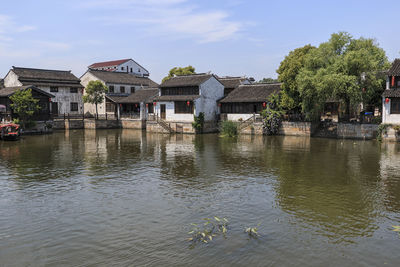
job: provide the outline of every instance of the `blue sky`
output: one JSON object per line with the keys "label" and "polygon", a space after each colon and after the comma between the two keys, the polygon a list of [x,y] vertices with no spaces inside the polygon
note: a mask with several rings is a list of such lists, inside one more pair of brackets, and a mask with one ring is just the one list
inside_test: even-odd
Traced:
{"label": "blue sky", "polygon": [[400,36],[397,32],[397,14],[400,9],[400,1],[340,1],[306,1],[205,0],[199,1],[183,0],[39,0],[20,0],[1,3],[0,14],[0,76],[4,76],[13,65],[17,66],[71,70],[79,77],[92,62],[126,58],[132,58],[149,70],[151,78],[158,82],[163,78],[172,67],[191,65],[199,72],[211,71],[219,75],[244,75],[258,79],[277,76],[276,71],[281,60],[293,49],[308,44],[316,45],[328,39],[332,32],[347,31],[355,37],[367,37],[374,38],[386,52],[390,60],[400,56]]}

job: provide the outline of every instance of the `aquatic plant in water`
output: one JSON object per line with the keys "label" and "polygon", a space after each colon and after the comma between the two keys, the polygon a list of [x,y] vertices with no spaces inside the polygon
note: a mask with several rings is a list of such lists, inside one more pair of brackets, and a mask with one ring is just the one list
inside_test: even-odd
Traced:
{"label": "aquatic plant in water", "polygon": [[247,227],[246,226],[245,231],[250,237],[257,238],[259,236],[258,232],[258,228],[260,226],[260,222],[257,226],[257,227]]}
{"label": "aquatic plant in water", "polygon": [[392,231],[398,232],[400,238],[400,225],[395,226],[397,225],[392,225],[393,228]]}
{"label": "aquatic plant in water", "polygon": [[216,217],[210,218],[206,218],[202,219],[206,222],[199,224],[192,223],[193,228],[192,229],[188,234],[192,235],[193,236],[188,239],[188,241],[195,242],[200,242],[207,243],[213,240],[213,238],[217,236],[218,235],[224,235],[227,233],[228,227],[228,220],[225,218],[219,219],[221,218],[214,216]]}

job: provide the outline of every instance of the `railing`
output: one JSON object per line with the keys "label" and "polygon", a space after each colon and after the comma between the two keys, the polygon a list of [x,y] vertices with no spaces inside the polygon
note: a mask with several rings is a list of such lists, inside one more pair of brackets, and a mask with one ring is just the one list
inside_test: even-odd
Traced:
{"label": "railing", "polygon": [[246,120],[240,122],[238,129],[239,131],[244,129],[248,127],[259,119],[261,119],[261,116],[258,114],[253,114],[253,116],[252,116]]}
{"label": "railing", "polygon": [[65,113],[63,114],[54,114],[51,116],[53,120],[81,120],[88,119],[107,120],[118,120],[118,118],[116,115],[112,114],[98,114],[96,117],[96,114],[92,115],[93,114],[75,114]]}

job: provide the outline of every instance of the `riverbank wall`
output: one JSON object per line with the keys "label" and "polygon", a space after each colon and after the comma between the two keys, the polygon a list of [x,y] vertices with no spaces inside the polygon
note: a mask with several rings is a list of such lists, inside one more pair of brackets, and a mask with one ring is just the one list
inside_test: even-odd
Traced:
{"label": "riverbank wall", "polygon": [[[317,136],[320,137],[330,138],[345,139],[355,139],[370,140],[376,138],[378,129],[378,125],[374,124],[364,124],[342,123],[334,123],[334,131],[319,131]],[[320,130],[321,127],[319,123],[303,122],[295,122],[283,121],[279,129],[279,135],[292,136],[299,136],[312,137],[316,135],[318,130]],[[263,122],[255,122],[240,130],[239,134],[263,135]],[[392,131],[388,131],[388,139],[395,140],[394,135]]]}

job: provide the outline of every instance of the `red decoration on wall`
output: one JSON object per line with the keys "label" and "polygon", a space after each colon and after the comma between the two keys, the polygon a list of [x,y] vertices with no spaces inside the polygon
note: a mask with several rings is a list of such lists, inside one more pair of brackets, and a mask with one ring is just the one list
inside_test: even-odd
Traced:
{"label": "red decoration on wall", "polygon": [[386,104],[388,104],[390,100],[389,98],[386,98],[385,101]]}
{"label": "red decoration on wall", "polygon": [[395,85],[395,76],[392,76],[391,86],[394,87]]}
{"label": "red decoration on wall", "polygon": [[156,106],[156,102],[153,102],[153,105]]}
{"label": "red decoration on wall", "polygon": [[148,107],[148,103],[146,103],[146,107]]}
{"label": "red decoration on wall", "polygon": [[51,102],[51,98],[49,98],[49,102]]}
{"label": "red decoration on wall", "polygon": [[187,106],[190,106],[190,101],[187,101]]}
{"label": "red decoration on wall", "polygon": [[262,102],[264,103],[262,104],[265,109],[266,106],[266,102]]}
{"label": "red decoration on wall", "polygon": [[221,107],[221,103],[218,103],[218,106]]}
{"label": "red decoration on wall", "polygon": [[122,108],[122,104],[120,104],[121,109]]}
{"label": "red decoration on wall", "polygon": [[135,107],[138,107],[138,104],[135,104]]}

